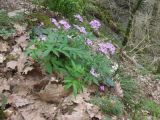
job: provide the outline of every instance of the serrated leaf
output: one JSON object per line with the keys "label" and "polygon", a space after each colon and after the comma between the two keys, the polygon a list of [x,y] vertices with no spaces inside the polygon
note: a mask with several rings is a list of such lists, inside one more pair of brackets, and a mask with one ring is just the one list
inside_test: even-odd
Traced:
{"label": "serrated leaf", "polygon": [[73,85],[73,93],[75,97],[78,93],[78,86],[77,82],[74,82]]}
{"label": "serrated leaf", "polygon": [[45,64],[45,68],[47,72],[51,74],[53,72],[52,65],[50,62],[46,62]]}

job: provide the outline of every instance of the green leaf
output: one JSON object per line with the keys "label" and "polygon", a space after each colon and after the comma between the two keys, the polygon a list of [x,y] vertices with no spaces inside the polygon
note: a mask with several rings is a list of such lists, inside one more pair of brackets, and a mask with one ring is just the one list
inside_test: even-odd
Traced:
{"label": "green leaf", "polygon": [[76,81],[74,81],[73,84],[73,92],[74,96],[77,96],[78,92],[78,87],[79,87]]}
{"label": "green leaf", "polygon": [[47,72],[51,74],[53,72],[52,65],[50,62],[46,62],[44,65]]}
{"label": "green leaf", "polygon": [[66,83],[64,87],[66,88],[64,89],[68,89],[72,87],[72,84],[67,83],[69,84]]}
{"label": "green leaf", "polygon": [[105,84],[111,87],[114,87],[115,84],[113,80],[111,79],[107,79],[104,81],[104,85]]}

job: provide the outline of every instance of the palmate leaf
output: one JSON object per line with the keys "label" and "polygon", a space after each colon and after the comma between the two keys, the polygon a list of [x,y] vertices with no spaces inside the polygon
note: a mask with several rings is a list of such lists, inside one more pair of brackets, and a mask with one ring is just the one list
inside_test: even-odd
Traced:
{"label": "palmate leaf", "polygon": [[78,89],[79,85],[78,87],[78,83],[75,82],[73,85],[73,92],[74,96],[77,96],[79,90]]}
{"label": "palmate leaf", "polygon": [[48,61],[45,63],[44,64],[45,69],[50,75],[53,71],[52,64]]}
{"label": "palmate leaf", "polygon": [[78,92],[84,91],[83,90],[84,86],[83,83],[82,83],[78,80],[75,79],[71,77],[66,77],[64,80],[65,85],[65,89],[72,89],[73,91],[74,96],[77,96]]}

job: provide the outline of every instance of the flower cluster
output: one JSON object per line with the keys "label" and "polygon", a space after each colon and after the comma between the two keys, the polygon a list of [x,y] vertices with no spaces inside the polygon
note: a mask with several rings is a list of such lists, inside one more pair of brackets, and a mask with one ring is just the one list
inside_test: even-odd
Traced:
{"label": "flower cluster", "polygon": [[104,92],[105,90],[105,86],[103,84],[99,86],[99,90],[100,92]]}
{"label": "flower cluster", "polygon": [[83,19],[81,15],[77,14],[78,15],[74,15],[75,18],[81,22],[83,22]]}
{"label": "flower cluster", "polygon": [[105,54],[113,55],[114,54],[116,49],[115,48],[113,44],[109,43],[100,43],[98,44],[99,48],[98,46],[98,51],[99,51]]}
{"label": "flower cluster", "polygon": [[85,27],[81,27],[77,25],[74,25],[76,29],[78,29],[81,33],[86,34],[87,34]]}
{"label": "flower cluster", "polygon": [[52,18],[51,17],[51,22],[54,23],[55,26],[60,29],[61,27],[57,21],[56,19]]}
{"label": "flower cluster", "polygon": [[98,20],[93,20],[89,23],[93,29],[98,30],[100,28],[101,24]]}
{"label": "flower cluster", "polygon": [[[109,43],[99,43],[98,46],[98,51],[106,55],[107,54],[109,55],[113,55],[115,52],[115,48],[113,44]],[[69,29],[72,26],[65,20],[60,20],[58,23],[56,19],[52,18],[51,21],[56,27],[60,29],[61,27],[65,30]],[[92,20],[89,24],[91,27],[92,28],[97,31],[101,26],[101,23],[97,20]],[[73,25],[79,32],[86,35],[87,33],[86,28],[82,26],[82,27],[77,25]],[[100,74],[96,72],[96,69],[92,68],[91,67],[90,74],[95,77],[96,77],[96,78],[100,76]],[[87,38],[86,37],[85,43],[86,45],[91,47],[94,44],[93,41]],[[75,15],[74,14],[75,19],[79,20],[77,21],[83,22],[83,17],[79,14]],[[99,87],[100,91],[104,91],[105,90],[105,86],[103,85],[102,85]],[[41,41],[42,40],[45,40],[46,39],[45,36],[40,36]],[[72,39],[72,36],[68,36],[70,35],[66,36],[70,39]]]}
{"label": "flower cluster", "polygon": [[88,39],[85,41],[85,43],[86,45],[90,46],[94,45],[93,44],[92,40]]}
{"label": "flower cluster", "polygon": [[60,24],[62,25],[65,30],[69,29],[71,27],[68,22],[64,20],[60,20],[59,23]]}

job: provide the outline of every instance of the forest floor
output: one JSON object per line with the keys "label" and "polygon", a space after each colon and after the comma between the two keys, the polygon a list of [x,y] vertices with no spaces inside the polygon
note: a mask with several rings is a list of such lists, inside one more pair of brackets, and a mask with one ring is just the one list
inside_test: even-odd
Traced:
{"label": "forest floor", "polygon": [[[39,65],[35,64],[33,60],[25,55],[24,51],[28,44],[29,38],[29,34],[27,28],[27,22],[19,23],[15,22],[14,27],[16,31],[13,35],[6,39],[0,37],[0,89],[1,97],[0,99],[1,107],[4,107],[4,113],[7,120],[100,120],[104,119],[104,115],[101,111],[99,107],[95,105],[90,102],[92,94],[94,94],[97,90],[96,86],[90,87],[85,89],[84,92],[77,95],[76,98],[69,92],[65,92],[63,85],[58,83],[58,81],[55,75],[48,75],[43,71],[41,69]],[[126,59],[121,63],[126,74],[131,75],[140,85],[141,90],[149,99],[153,100],[160,105],[160,82],[159,78],[155,78],[155,76],[151,74],[141,74],[137,68]],[[22,2],[16,0],[15,2],[11,1],[11,7],[9,15],[13,16],[18,9],[22,10],[22,8],[27,7],[27,3]],[[112,116],[111,118],[112,120],[125,119],[127,120],[127,114],[122,116]],[[114,89],[119,89],[120,92],[122,88],[120,86]],[[149,114],[148,116],[148,120],[151,119]],[[29,8],[33,6],[28,5]]]}

